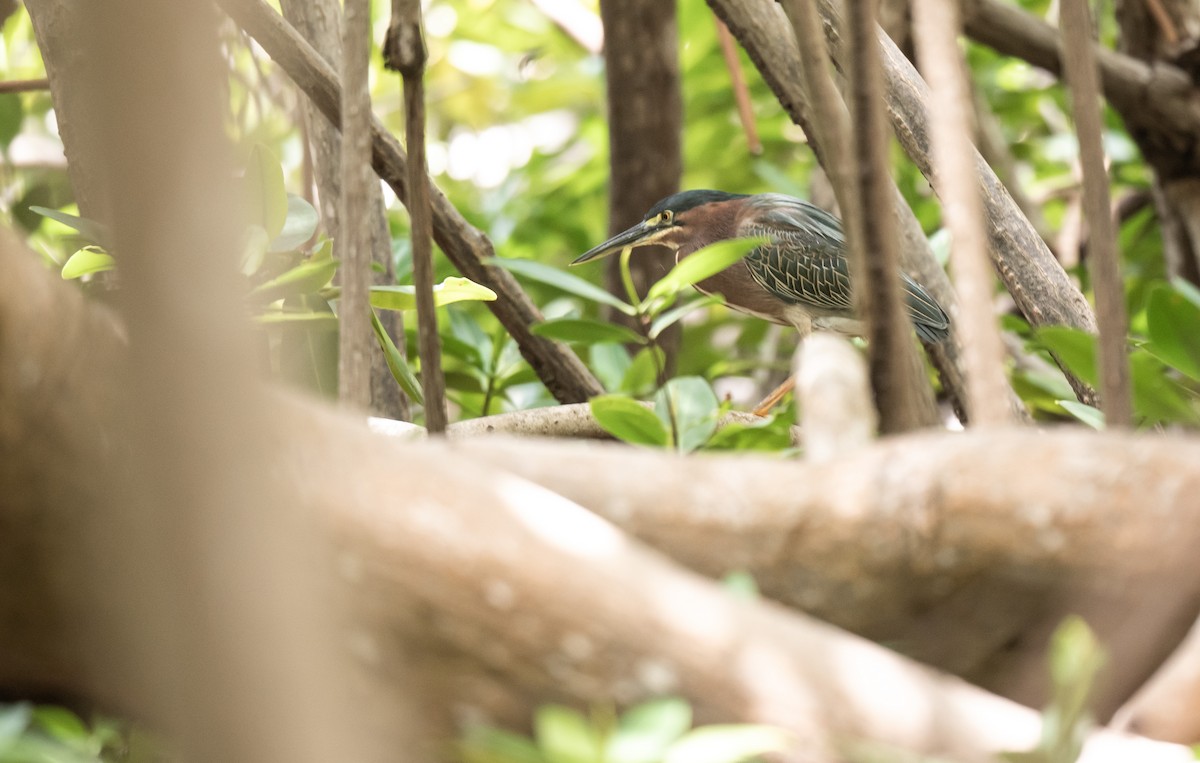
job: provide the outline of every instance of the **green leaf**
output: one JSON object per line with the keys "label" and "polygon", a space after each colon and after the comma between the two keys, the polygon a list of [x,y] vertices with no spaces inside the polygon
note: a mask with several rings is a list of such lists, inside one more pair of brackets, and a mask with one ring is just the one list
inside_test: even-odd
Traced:
{"label": "green leaf", "polygon": [[[1153,422],[1197,422],[1200,417],[1189,401],[1184,390],[1167,376],[1164,363],[1140,347],[1130,354],[1130,363],[1134,410],[1141,419]],[[1089,384],[1096,385],[1096,337],[1084,331],[1060,326],[1039,328],[1036,335],[1043,345],[1055,353],[1070,370]]]}
{"label": "green leaf", "polygon": [[601,745],[585,718],[579,712],[567,707],[552,704],[539,707],[534,718],[534,737],[541,752],[547,759],[556,763],[601,763]]}
{"label": "green leaf", "polygon": [[6,150],[12,141],[20,131],[24,116],[20,95],[16,93],[0,94],[0,148]]}
{"label": "green leaf", "polygon": [[[493,301],[497,299],[496,293],[489,288],[462,277],[448,277],[442,283],[433,285],[434,304],[438,307],[462,301]],[[416,309],[416,290],[414,285],[372,285],[370,300],[373,307],[399,311]]]}
{"label": "green leaf", "polygon": [[253,289],[250,296],[260,303],[269,303],[292,296],[314,294],[330,282],[338,266],[338,260],[322,258],[313,257]]}
{"label": "green leaf", "polygon": [[293,194],[286,194],[287,204],[285,218],[280,231],[270,243],[270,251],[274,253],[288,252],[295,250],[311,239],[315,233],[319,222],[319,216],[316,209],[306,200]]}
{"label": "green leaf", "polygon": [[1099,409],[1076,400],[1062,399],[1055,402],[1073,417],[1096,430],[1103,430],[1105,426],[1104,414]]}
{"label": "green leaf", "polygon": [[269,242],[265,229],[258,225],[250,225],[246,232],[243,241],[243,248],[240,267],[240,272],[246,276],[251,276],[261,268],[267,253]]}
{"label": "green leaf", "polygon": [[1180,293],[1160,286],[1152,290],[1147,302],[1146,315],[1151,344],[1147,349],[1169,365],[1192,378],[1200,381],[1200,306],[1195,305]]}
{"label": "green leaf", "polygon": [[612,307],[627,315],[636,315],[637,309],[595,284],[556,268],[534,261],[494,257],[489,263],[526,278],[546,284],[587,300]]}
{"label": "green leaf", "polygon": [[603,429],[619,439],[628,443],[663,447],[669,444],[669,433],[657,416],[644,405],[628,397],[620,395],[602,395],[591,399],[589,405],[592,415]]}
{"label": "green leaf", "polygon": [[259,144],[252,149],[245,176],[247,198],[250,205],[249,222],[260,224],[267,231],[269,239],[273,240],[281,234],[288,212],[289,202],[284,183],[283,171],[279,160],[267,146]]}
{"label": "green leaf", "polygon": [[673,440],[679,452],[688,453],[702,446],[716,431],[719,403],[708,382],[700,377],[690,376],[671,379],[659,390],[655,400],[655,412],[666,428],[674,434]]}
{"label": "green leaf", "polygon": [[659,763],[670,745],[688,731],[692,722],[692,711],[688,702],[680,698],[670,697],[642,703],[628,710],[621,716],[615,733],[610,737],[606,751],[606,763]]}
{"label": "green leaf", "polygon": [[531,740],[523,736],[502,730],[488,727],[474,727],[467,731],[464,739],[457,744],[463,763],[547,763],[546,759]]}
{"label": "green leaf", "polygon": [[751,573],[745,570],[734,570],[725,574],[720,581],[722,587],[734,597],[740,600],[752,601],[760,599],[760,592],[756,581]]}
{"label": "green leaf", "polygon": [[96,273],[115,269],[115,262],[112,256],[97,246],[87,246],[75,252],[62,267],[61,274],[62,279],[69,280]]}
{"label": "green leaf", "polygon": [[632,363],[631,357],[623,344],[613,343],[599,343],[591,346],[589,353],[590,365],[597,377],[602,383],[606,390],[613,391],[620,389],[622,382]]}
{"label": "green leaf", "polygon": [[717,304],[725,304],[724,296],[717,294],[703,296],[698,299],[692,300],[665,312],[653,320],[649,333],[649,337],[654,340],[667,328],[693,312]]}
{"label": "green leaf", "polygon": [[33,723],[38,726],[50,736],[58,741],[77,744],[82,741],[86,743],[90,738],[90,733],[87,727],[79,717],[72,712],[64,708],[51,705],[41,705],[34,708],[33,713]]}
{"label": "green leaf", "polygon": [[0,753],[22,735],[30,725],[32,718],[33,706],[26,701],[7,705],[0,705]]}
{"label": "green leaf", "polygon": [[666,360],[662,350],[658,346],[648,346],[639,351],[634,357],[621,382],[620,389],[630,394],[637,395],[653,390],[657,385],[658,371]]}
{"label": "green leaf", "polygon": [[77,231],[86,239],[94,244],[103,245],[108,237],[108,232],[104,225],[88,219],[41,206],[31,205],[29,210],[45,217],[52,219]]}
{"label": "green leaf", "polygon": [[1200,307],[1200,289],[1190,282],[1181,277],[1176,277],[1171,279],[1171,283],[1175,290],[1195,306]]}
{"label": "green leaf", "polygon": [[743,258],[751,251],[767,241],[762,236],[721,241],[710,245],[680,260],[670,272],[650,288],[646,299],[647,303],[668,298],[685,288],[705,279],[729,267]]}
{"label": "green leaf", "polygon": [[712,725],[695,729],[671,746],[664,759],[664,763],[738,763],[757,756],[787,749],[791,739],[787,732],[780,728],[763,725]]}
{"label": "green leaf", "polygon": [[270,312],[255,316],[255,321],[260,324],[267,325],[284,325],[327,326],[336,328],[338,320],[334,314],[327,312],[297,312],[279,311],[277,312]]}
{"label": "green leaf", "polygon": [[277,360],[280,377],[292,384],[329,398],[335,398],[338,390],[338,340],[337,319],[327,301],[317,295],[297,295],[283,300],[282,308],[276,312],[283,315],[323,315],[327,318],[276,322],[272,327],[278,335],[278,347]]}
{"label": "green leaf", "polygon": [[586,319],[562,318],[534,324],[531,329],[534,334],[561,341],[590,344],[611,343],[645,344],[646,338],[626,326]]}
{"label": "green leaf", "polygon": [[1138,414],[1152,422],[1168,422],[1199,423],[1200,418],[1192,404],[1187,391],[1177,382],[1169,376],[1168,370],[1164,363],[1144,349],[1136,348],[1130,356],[1134,408]]}
{"label": "green leaf", "polygon": [[1036,335],[1040,342],[1074,374],[1087,383],[1094,386],[1097,382],[1096,363],[1096,337],[1088,332],[1064,326],[1044,326],[1036,330]]}
{"label": "green leaf", "polygon": [[419,383],[406,360],[401,354],[379,319],[373,308],[371,314],[372,326],[375,332],[377,340],[384,353],[386,362],[393,376],[408,396],[419,404],[423,404],[423,394]]}

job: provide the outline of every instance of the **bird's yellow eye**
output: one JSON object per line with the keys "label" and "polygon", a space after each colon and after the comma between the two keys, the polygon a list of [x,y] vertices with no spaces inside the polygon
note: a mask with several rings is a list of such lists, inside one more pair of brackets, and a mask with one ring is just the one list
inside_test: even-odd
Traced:
{"label": "bird's yellow eye", "polygon": [[672,224],[674,216],[672,210],[666,210],[660,216],[663,223],[668,225]]}

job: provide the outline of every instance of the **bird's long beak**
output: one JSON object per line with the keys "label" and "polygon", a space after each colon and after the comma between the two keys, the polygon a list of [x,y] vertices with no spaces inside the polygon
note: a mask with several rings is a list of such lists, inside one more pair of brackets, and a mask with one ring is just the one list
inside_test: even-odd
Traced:
{"label": "bird's long beak", "polygon": [[615,254],[628,247],[632,248],[647,245],[654,242],[662,231],[661,228],[648,225],[644,222],[640,222],[593,248],[576,258],[570,265],[577,265],[595,259]]}

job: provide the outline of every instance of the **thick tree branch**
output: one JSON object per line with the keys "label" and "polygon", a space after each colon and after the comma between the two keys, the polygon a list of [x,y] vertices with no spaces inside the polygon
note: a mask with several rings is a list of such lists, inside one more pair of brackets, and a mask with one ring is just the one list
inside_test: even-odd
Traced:
{"label": "thick tree branch", "polygon": [[973,425],[1005,424],[1011,417],[1006,394],[1008,386],[1003,369],[1003,348],[993,304],[994,284],[988,261],[983,219],[983,208],[973,166],[971,93],[958,39],[961,25],[956,0],[917,0],[913,6],[913,29],[923,74],[931,87],[930,119],[934,140],[934,163],[943,178],[942,204],[944,223],[952,235],[951,253],[959,308],[957,329],[962,339],[964,360],[967,370],[968,415]]}
{"label": "thick tree branch", "polygon": [[[978,157],[976,166],[981,182],[988,223],[990,250],[995,268],[1024,314],[1034,325],[1063,324],[1095,331],[1094,318],[1081,293],[1071,282],[983,160]],[[796,119],[802,119],[803,99],[796,73],[795,46],[786,39],[777,7],[767,2],[734,3],[727,0],[708,0],[747,49],[786,110]],[[904,148],[937,189],[940,184],[931,169],[926,119],[927,87],[892,43],[881,35],[888,100],[893,126]],[[826,22],[825,29],[835,61],[844,65],[838,12],[828,0],[822,0],[819,5]],[[1086,402],[1095,402],[1094,392],[1070,375],[1077,394]]]}
{"label": "thick tree branch", "polygon": [[[522,354],[559,402],[581,402],[604,391],[602,386],[568,347],[558,342],[534,335],[529,328],[543,317],[509,272],[488,264],[494,252],[491,242],[479,231],[469,224],[438,189],[430,182],[434,239],[458,270],[465,276],[494,290],[498,300],[486,303],[518,344]],[[260,0],[221,0],[220,6],[253,36],[333,124],[340,124],[339,83],[333,71],[281,17]],[[376,119],[372,124],[373,162],[377,174],[392,187],[402,202],[407,202],[407,156],[396,140]]]}
{"label": "thick tree branch", "polygon": [[[604,47],[610,169],[608,231],[611,236],[635,224],[656,202],[678,191],[683,169],[682,144],[683,109],[678,60],[679,52],[675,2],[644,2],[640,0],[604,0],[599,4],[605,39],[610,42]],[[636,289],[643,294],[674,265],[674,254],[663,246],[641,248],[629,263]],[[662,335],[660,343],[666,353],[668,369],[673,368],[683,329],[677,324]],[[624,295],[619,257],[606,261],[605,284],[612,293]],[[646,327],[612,309],[608,318],[645,332]]]}
{"label": "thick tree branch", "polygon": [[[817,111],[804,94],[804,69],[800,60],[801,51],[794,36],[789,33],[772,4],[756,2],[730,2],[726,0],[709,0],[709,5],[737,37],[790,117],[803,127],[819,160],[832,173],[832,160],[819,140],[821,127],[815,123],[827,118],[824,111]],[[891,208],[899,218],[905,269],[931,291],[953,317],[956,313],[953,289],[945,273],[937,263],[922,230],[898,189],[893,186]],[[945,342],[927,349],[957,410],[965,417],[965,386],[958,347],[955,342]],[[1019,416],[1027,416],[1024,406],[1014,393],[1009,394],[1010,403]]]}
{"label": "thick tree branch", "polygon": [[[1200,100],[1187,73],[1167,62],[1146,63],[1126,55],[1098,47],[1094,48],[1104,95],[1133,131],[1144,130],[1152,137],[1149,144],[1163,147],[1163,157],[1181,170],[1200,167]],[[970,37],[1003,53],[1020,58],[1055,74],[1062,74],[1061,45],[1058,33],[1053,27],[1014,5],[996,0],[972,0],[964,4],[964,26]],[[1163,179],[1170,180],[1174,176],[1169,172]],[[1148,155],[1153,164],[1155,156]]]}
{"label": "thick tree branch", "polygon": [[[356,422],[312,404],[267,397],[265,403],[279,427],[266,474],[324,522],[339,542],[338,575],[355,609],[355,629],[346,636],[369,684],[418,694],[428,707],[527,716],[531,705],[554,696],[580,703],[676,691],[694,700],[701,718],[776,723],[794,733],[799,747],[790,760],[834,761],[840,739],[851,738],[968,761],[1035,743],[1040,725],[1036,714],[770,603],[734,600],[714,584],[678,568],[574,503],[484,462],[511,458],[519,466],[552,470],[559,458],[528,442],[383,444]],[[0,262],[22,294],[43,295],[64,310],[27,310],[19,299],[0,303],[0,352],[44,367],[43,381],[66,401],[98,403],[46,420],[34,403],[46,388],[27,385],[13,363],[0,364],[0,410],[7,412],[0,433],[0,490],[21,500],[0,504],[0,564],[20,564],[24,574],[0,576],[0,615],[4,622],[30,623],[55,637],[30,644],[28,632],[0,629],[0,682],[12,681],[16,664],[27,682],[49,675],[88,691],[71,669],[75,642],[30,611],[65,599],[87,567],[60,567],[54,542],[81,506],[91,506],[104,488],[93,476],[108,467],[93,457],[75,461],[29,458],[53,442],[82,457],[95,452],[116,412],[103,395],[88,392],[117,382],[122,352],[92,355],[87,369],[59,337],[71,325],[82,347],[114,346],[113,332],[74,292],[40,269],[32,255],[4,246]],[[692,479],[692,493],[675,492],[664,506],[683,515],[682,502],[736,474],[795,473],[795,482],[761,482],[796,512],[787,490],[827,506],[859,529],[854,545],[879,562],[867,514],[846,510],[852,500],[881,495],[861,475],[893,472],[897,454],[928,463],[916,484],[943,482],[950,496],[968,498],[977,509],[945,542],[963,541],[975,522],[1014,515],[1032,558],[1053,558],[1053,521],[1076,524],[1077,488],[1061,512],[1012,511],[1034,480],[1008,480],[1016,489],[985,493],[973,476],[931,466],[979,456],[950,437],[925,437],[873,447],[847,460],[812,467],[739,458],[681,459],[612,447],[576,449],[578,456],[656,469],[661,477]],[[1120,451],[1128,470],[1099,478],[1075,452],[1057,464],[1066,481],[1097,476],[1099,495],[1114,496],[1113,484],[1125,484],[1171,516],[1197,485],[1146,483],[1138,472],[1160,456],[1194,459],[1194,441],[1071,434],[1099,451]],[[1188,761],[1187,749],[1102,733],[1092,736],[1084,760]],[[606,471],[558,469],[546,479],[574,480],[573,489],[631,489],[637,512],[655,509],[642,499],[662,488],[661,478],[641,483]],[[1020,457],[1035,464],[1032,444],[1054,445],[1060,438],[1016,433],[999,452],[1001,467]],[[1154,521],[1094,563],[1161,539],[1163,523]],[[1113,523],[1061,539],[1068,551],[1100,541],[1111,547]],[[1008,535],[984,533],[981,551],[1007,555]],[[853,470],[857,490],[827,492],[831,472],[846,480]],[[789,533],[783,540],[818,547],[816,533]],[[903,494],[896,510],[872,517],[900,519],[913,495]],[[47,327],[46,335],[13,322],[19,315]],[[55,609],[60,627],[76,623],[74,611]],[[855,563],[835,540],[844,567]],[[412,669],[396,673],[397,664],[415,658]],[[402,507],[391,499],[400,493],[412,498]],[[980,448],[987,441],[974,436],[964,442]],[[464,463],[471,469],[471,481],[460,480]],[[110,449],[114,465],[126,456]]]}

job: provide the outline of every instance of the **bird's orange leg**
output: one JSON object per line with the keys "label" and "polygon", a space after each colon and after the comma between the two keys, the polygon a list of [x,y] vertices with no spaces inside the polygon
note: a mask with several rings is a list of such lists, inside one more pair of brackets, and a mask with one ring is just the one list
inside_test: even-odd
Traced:
{"label": "bird's orange leg", "polygon": [[781,384],[753,409],[752,413],[757,416],[764,417],[779,403],[786,394],[794,389],[795,383],[795,376],[789,375],[782,384]]}

